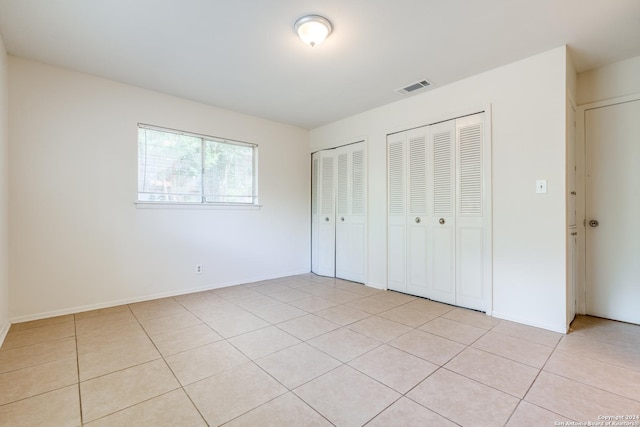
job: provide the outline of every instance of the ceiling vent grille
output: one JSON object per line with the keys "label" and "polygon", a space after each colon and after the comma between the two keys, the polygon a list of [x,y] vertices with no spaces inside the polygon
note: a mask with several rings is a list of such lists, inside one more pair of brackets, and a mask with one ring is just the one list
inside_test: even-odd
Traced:
{"label": "ceiling vent grille", "polygon": [[408,94],[424,88],[429,87],[430,87],[433,83],[427,80],[422,80],[401,88],[395,90],[395,92],[402,94]]}

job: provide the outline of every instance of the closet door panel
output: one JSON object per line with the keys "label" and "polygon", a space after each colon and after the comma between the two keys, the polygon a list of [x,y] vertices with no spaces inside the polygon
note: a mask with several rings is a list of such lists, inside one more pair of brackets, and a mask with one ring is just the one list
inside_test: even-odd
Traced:
{"label": "closet door panel", "polygon": [[365,283],[366,262],[365,251],[366,243],[366,224],[353,221],[351,224],[351,229],[350,233],[351,239],[354,244],[352,247],[352,252],[349,276],[344,278],[355,282],[362,283]]}
{"label": "closet door panel", "polygon": [[366,222],[366,168],[365,145],[363,141],[336,149],[337,173],[336,246],[336,277],[361,283],[365,282]]}
{"label": "closet door panel", "polygon": [[317,274],[326,276],[335,277],[335,175],[336,173],[334,152],[321,152],[319,185],[319,210],[320,214],[318,236],[319,234],[318,251],[318,265]]}
{"label": "closet door panel", "polygon": [[484,309],[481,303],[484,299],[484,283],[483,279],[484,271],[483,249],[484,245],[483,231],[481,227],[458,227],[457,252],[457,258],[460,266],[457,277],[457,305],[469,308],[478,309]]}
{"label": "closet door panel", "polygon": [[428,229],[429,225],[428,214],[428,197],[427,193],[428,183],[428,165],[429,159],[427,146],[428,142],[428,126],[407,131],[408,157],[408,211],[407,219],[408,257],[407,261],[408,273],[408,291],[414,294],[422,296],[428,296],[429,275],[430,269],[427,262],[428,252]]}
{"label": "closet door panel", "polygon": [[366,258],[367,236],[366,232],[367,228],[367,214],[366,210],[367,204],[366,184],[367,180],[366,149],[366,143],[363,142],[350,146],[349,166],[350,198],[349,196],[350,208],[349,224],[350,228],[350,254],[349,275],[348,279],[356,282],[363,283],[366,281]]}
{"label": "closet door panel", "polygon": [[408,241],[408,251],[409,255],[408,262],[408,274],[407,291],[412,294],[420,296],[429,297],[428,286],[428,268],[426,260],[427,252],[427,231],[426,227],[411,227],[407,237]]}
{"label": "closet door panel", "polygon": [[388,226],[388,289],[403,292],[407,292],[406,277],[406,228],[404,224],[396,224],[390,223]]}
{"label": "closet door panel", "polygon": [[407,230],[406,223],[406,170],[405,165],[406,159],[406,133],[387,135],[387,210],[388,225],[387,230],[387,258],[388,262],[387,269],[388,288],[395,291],[407,292],[406,272],[407,268],[406,262],[407,258],[406,251],[407,242],[406,237]]}
{"label": "closet door panel", "polygon": [[487,282],[488,269],[486,265],[485,251],[489,255],[490,248],[487,242],[487,233],[489,229],[486,223],[489,217],[485,215],[487,206],[486,195],[486,186],[490,184],[485,181],[485,159],[487,155],[484,151],[484,141],[483,114],[479,114],[456,120],[456,153],[457,163],[456,167],[457,175],[456,179],[457,191],[456,240],[457,262],[456,268],[457,286],[457,305],[480,310],[487,310],[487,294],[485,286]]}
{"label": "closet door panel", "polygon": [[428,262],[431,266],[432,274],[430,278],[430,298],[443,302],[455,304],[455,289],[456,285],[455,276],[455,168],[455,121],[453,120],[430,126],[430,148],[431,154],[429,168],[431,177],[430,196],[432,201],[429,219],[429,230],[430,251]]}
{"label": "closet door panel", "polygon": [[335,249],[336,251],[335,260],[336,258],[335,273],[336,277],[348,279],[349,273],[349,267],[351,263],[351,243],[349,221],[350,217],[349,200],[349,189],[350,185],[349,178],[349,152],[337,148],[335,157],[337,161],[337,181],[336,185],[337,193]]}
{"label": "closet door panel", "polygon": [[312,198],[311,207],[312,212],[311,223],[312,227],[311,236],[312,251],[311,249],[311,271],[317,273],[319,267],[318,262],[319,258],[318,254],[319,248],[319,228],[320,216],[318,208],[319,190],[319,177],[320,153],[317,152],[312,154],[312,185],[311,194]]}

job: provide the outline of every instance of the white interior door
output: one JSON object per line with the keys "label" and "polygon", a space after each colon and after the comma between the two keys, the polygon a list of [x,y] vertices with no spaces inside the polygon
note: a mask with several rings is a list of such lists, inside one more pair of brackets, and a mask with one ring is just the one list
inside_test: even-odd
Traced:
{"label": "white interior door", "polygon": [[318,252],[317,268],[314,272],[320,275],[335,277],[335,180],[336,171],[335,160],[333,149],[320,152],[318,187],[318,210],[319,214],[318,225]]}
{"label": "white interior door", "polygon": [[362,142],[351,146],[350,163],[350,171],[349,175],[350,181],[350,215],[349,220],[350,234],[350,247],[351,251],[348,280],[360,283],[366,283],[367,260],[366,262],[367,245],[367,166],[366,143]]}
{"label": "white interior door", "polygon": [[311,204],[312,215],[311,220],[311,228],[312,226],[311,235],[311,272],[317,272],[319,267],[319,225],[320,221],[319,202],[320,195],[319,190],[320,152],[312,153],[312,184],[311,195],[312,199]]}
{"label": "white interior door", "polygon": [[406,157],[406,132],[387,135],[387,192],[387,214],[388,218],[387,235],[387,251],[388,289],[407,293],[406,274],[407,267],[406,246],[407,239],[406,214],[406,171],[405,167]]}
{"label": "white interior door", "polygon": [[336,235],[336,277],[356,282],[364,283],[365,279],[366,225],[366,162],[365,143],[361,142],[336,149],[337,174]]}
{"label": "white interior door", "polygon": [[430,211],[428,220],[429,230],[428,237],[429,255],[426,259],[430,272],[428,297],[445,303],[456,304],[455,249],[456,218],[455,217],[455,120],[445,122],[430,126],[429,139],[429,170],[430,174],[429,187]]}
{"label": "white interior door", "polygon": [[484,122],[483,113],[456,120],[456,277],[456,304],[464,307],[481,310],[488,310],[488,260],[491,248],[488,242],[490,240],[487,189],[489,184],[486,180],[489,154],[488,147],[484,140]]}
{"label": "white interior door", "polygon": [[408,212],[406,220],[407,236],[407,291],[412,294],[421,296],[429,297],[428,286],[430,282],[429,277],[429,266],[427,262],[428,250],[428,235],[429,226],[427,193],[428,153],[428,126],[407,131],[408,157],[407,165],[408,169]]}
{"label": "white interior door", "polygon": [[345,150],[336,150],[337,170],[337,183],[336,187],[337,191],[336,216],[336,238],[335,242],[336,248],[336,262],[335,273],[336,277],[348,279],[351,260],[351,245],[349,221],[350,215],[350,206],[349,157],[349,152]]}
{"label": "white interior door", "polygon": [[637,216],[640,211],[640,134],[640,100],[585,110],[586,174],[586,308],[587,314],[640,324],[640,223]]}

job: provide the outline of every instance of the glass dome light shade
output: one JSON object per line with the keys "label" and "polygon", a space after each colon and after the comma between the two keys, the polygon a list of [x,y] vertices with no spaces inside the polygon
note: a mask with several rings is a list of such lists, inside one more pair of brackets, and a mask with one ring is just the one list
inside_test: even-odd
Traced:
{"label": "glass dome light shade", "polygon": [[332,31],[332,25],[330,21],[322,16],[314,15],[307,15],[297,20],[295,24],[295,31],[303,42],[313,47],[323,42]]}

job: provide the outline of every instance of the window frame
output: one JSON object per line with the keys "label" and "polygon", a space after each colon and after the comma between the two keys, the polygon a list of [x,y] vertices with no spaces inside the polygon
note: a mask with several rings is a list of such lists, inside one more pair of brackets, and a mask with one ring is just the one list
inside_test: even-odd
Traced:
{"label": "window frame", "polygon": [[[171,134],[191,137],[200,139],[201,148],[200,171],[199,177],[200,181],[200,201],[174,201],[168,200],[154,201],[140,200],[140,194],[139,181],[137,182],[136,197],[135,205],[139,208],[143,208],[198,209],[236,209],[240,210],[251,209],[259,209],[261,206],[258,201],[258,144],[209,135],[142,123],[137,123],[137,129],[138,138],[141,129],[167,133]],[[205,146],[207,141],[210,142],[237,146],[248,147],[252,149],[252,197],[252,202],[248,203],[240,202],[224,202],[206,201],[206,195],[204,190],[205,180]],[[137,180],[140,180],[140,156],[138,150],[137,161]],[[137,145],[139,151],[139,141]]]}

